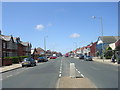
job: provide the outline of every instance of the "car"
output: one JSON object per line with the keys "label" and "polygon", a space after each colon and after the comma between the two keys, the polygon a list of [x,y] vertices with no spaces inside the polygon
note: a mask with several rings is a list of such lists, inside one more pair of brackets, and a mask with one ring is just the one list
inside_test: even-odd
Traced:
{"label": "car", "polygon": [[38,57],[37,61],[38,59],[38,63],[41,62],[47,62],[48,60],[48,58],[44,56],[40,57]]}
{"label": "car", "polygon": [[85,56],[84,59],[86,61],[92,61],[92,56]]}
{"label": "car", "polygon": [[74,56],[72,55],[69,57],[74,58]]}
{"label": "car", "polygon": [[50,59],[56,59],[58,57],[54,56],[51,56]]}
{"label": "car", "polygon": [[79,59],[84,59],[84,55],[79,55]]}
{"label": "car", "polygon": [[22,62],[22,67],[27,66],[36,66],[36,61],[32,58],[24,58],[24,60]]}

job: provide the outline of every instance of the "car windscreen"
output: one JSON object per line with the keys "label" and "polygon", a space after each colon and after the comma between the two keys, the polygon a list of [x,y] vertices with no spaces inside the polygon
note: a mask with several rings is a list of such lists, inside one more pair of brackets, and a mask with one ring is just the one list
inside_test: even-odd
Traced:
{"label": "car windscreen", "polygon": [[24,61],[30,61],[30,59],[28,58],[24,58]]}

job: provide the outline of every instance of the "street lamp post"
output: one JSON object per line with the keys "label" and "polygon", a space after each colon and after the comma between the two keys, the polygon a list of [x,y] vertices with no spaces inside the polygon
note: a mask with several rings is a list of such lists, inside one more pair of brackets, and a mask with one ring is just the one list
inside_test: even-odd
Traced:
{"label": "street lamp post", "polygon": [[[100,19],[101,30],[102,40],[103,42],[103,28],[102,17],[97,18]],[[102,56],[104,62],[104,46],[102,41]],[[91,17],[95,19],[97,17],[93,16]]]}
{"label": "street lamp post", "polygon": [[75,46],[76,50],[77,48],[77,42],[74,42]]}
{"label": "street lamp post", "polygon": [[[76,51],[77,48],[77,42],[74,42],[76,50],[75,48]],[[74,53],[77,54],[77,53],[78,52]]]}
{"label": "street lamp post", "polygon": [[44,39],[44,45],[45,55],[46,57],[46,38],[49,36],[45,36]]}

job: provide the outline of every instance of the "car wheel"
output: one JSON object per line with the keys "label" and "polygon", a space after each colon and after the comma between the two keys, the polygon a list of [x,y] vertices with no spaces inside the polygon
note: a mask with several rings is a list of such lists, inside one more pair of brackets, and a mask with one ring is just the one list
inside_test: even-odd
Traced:
{"label": "car wheel", "polygon": [[24,67],[24,65],[21,66]]}
{"label": "car wheel", "polygon": [[32,68],[34,65],[35,64],[31,64]]}

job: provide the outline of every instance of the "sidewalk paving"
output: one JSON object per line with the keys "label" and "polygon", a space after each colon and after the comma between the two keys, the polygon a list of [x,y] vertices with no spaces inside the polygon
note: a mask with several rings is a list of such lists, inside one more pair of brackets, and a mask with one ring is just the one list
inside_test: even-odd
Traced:
{"label": "sidewalk paving", "polygon": [[12,70],[17,69],[22,67],[22,65],[20,64],[13,64],[9,66],[6,66],[0,67],[0,73],[2,73]]}
{"label": "sidewalk paving", "polygon": [[107,64],[116,65],[120,65],[116,63],[118,62],[113,63],[112,61],[111,63],[111,59],[104,59],[104,62],[103,59],[101,59],[97,57],[93,57],[93,61],[98,62],[104,63]]}

